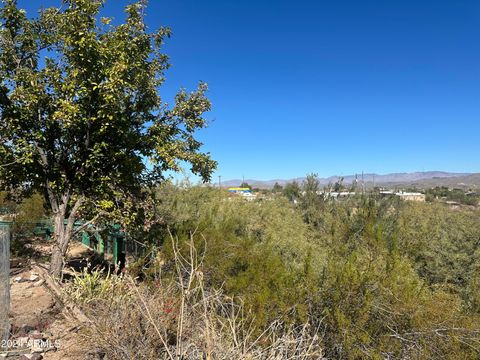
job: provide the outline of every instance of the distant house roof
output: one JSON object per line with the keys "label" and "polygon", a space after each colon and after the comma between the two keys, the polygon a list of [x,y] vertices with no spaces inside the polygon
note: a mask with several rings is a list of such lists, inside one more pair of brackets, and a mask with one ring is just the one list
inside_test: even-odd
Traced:
{"label": "distant house roof", "polygon": [[227,189],[229,190],[227,191],[232,192],[242,192],[246,193],[251,192],[253,191],[249,188],[233,187]]}
{"label": "distant house roof", "polygon": [[316,193],[319,195],[323,195],[325,197],[333,197],[331,198],[344,197],[353,196],[357,194],[354,192],[328,192],[320,191]]}

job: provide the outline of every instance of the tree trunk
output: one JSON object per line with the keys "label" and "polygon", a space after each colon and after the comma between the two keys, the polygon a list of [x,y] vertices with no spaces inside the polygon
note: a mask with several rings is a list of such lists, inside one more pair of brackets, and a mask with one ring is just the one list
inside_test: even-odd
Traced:
{"label": "tree trunk", "polygon": [[82,198],[77,199],[67,215],[67,210],[69,197],[64,195],[62,203],[54,214],[54,226],[53,241],[54,241],[49,272],[55,279],[61,279],[65,256],[67,252],[69,244],[73,235],[73,227],[77,213],[82,201]]}
{"label": "tree trunk", "polygon": [[64,256],[58,248],[54,247],[52,251],[51,261],[50,265],[49,272],[54,278],[60,279],[62,274],[63,266],[63,262]]}
{"label": "tree trunk", "polygon": [[51,260],[50,267],[49,271],[52,276],[58,279],[61,278],[61,273],[62,275],[64,257],[68,248],[68,242],[71,240],[67,238],[66,229],[64,224],[65,220],[65,212],[59,209],[58,213],[54,215],[54,227],[53,238],[54,244],[53,244]]}

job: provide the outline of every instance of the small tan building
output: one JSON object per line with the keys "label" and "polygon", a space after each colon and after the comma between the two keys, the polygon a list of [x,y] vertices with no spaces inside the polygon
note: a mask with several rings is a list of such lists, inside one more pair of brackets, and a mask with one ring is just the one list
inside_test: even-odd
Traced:
{"label": "small tan building", "polygon": [[411,201],[424,202],[426,201],[426,197],[425,194],[419,193],[414,193],[400,192],[395,194],[405,201]]}

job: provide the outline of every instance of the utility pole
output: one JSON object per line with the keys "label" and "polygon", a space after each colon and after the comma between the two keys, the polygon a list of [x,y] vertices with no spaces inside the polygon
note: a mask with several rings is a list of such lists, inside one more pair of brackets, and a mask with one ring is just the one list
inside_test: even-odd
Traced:
{"label": "utility pole", "polygon": [[221,176],[220,175],[218,176],[219,182],[219,188],[221,191]]}
{"label": "utility pole", "polygon": [[364,175],[364,171],[362,171],[362,193],[365,194],[365,186]]}

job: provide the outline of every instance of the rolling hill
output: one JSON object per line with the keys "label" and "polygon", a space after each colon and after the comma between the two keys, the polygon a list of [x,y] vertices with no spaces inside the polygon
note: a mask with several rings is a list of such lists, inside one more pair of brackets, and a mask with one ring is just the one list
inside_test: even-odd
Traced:
{"label": "rolling hill", "polygon": [[[407,187],[428,188],[438,186],[443,186],[463,188],[480,188],[480,173],[454,173],[438,171],[429,171],[427,172],[399,173],[383,174],[375,174],[371,173],[363,175],[364,182],[367,187],[378,186],[396,188]],[[253,187],[264,188],[271,188],[276,183],[283,185],[289,182],[296,181],[300,183],[304,181],[305,177],[290,179],[281,179],[265,180],[245,179],[245,182]],[[344,184],[352,184],[356,178],[359,183],[362,183],[362,174],[357,175],[337,176],[332,176],[324,178],[320,178],[321,185],[325,185],[332,184],[339,181],[343,178]],[[243,180],[235,179],[221,182],[223,187],[239,186]]]}

